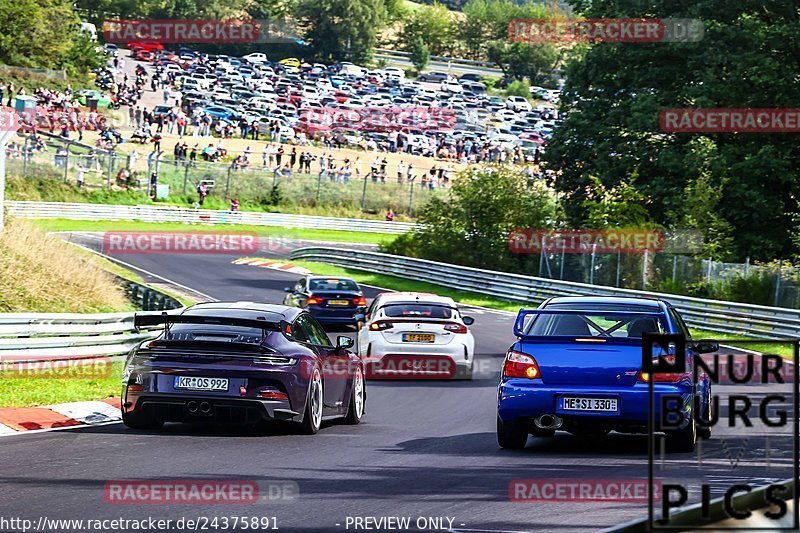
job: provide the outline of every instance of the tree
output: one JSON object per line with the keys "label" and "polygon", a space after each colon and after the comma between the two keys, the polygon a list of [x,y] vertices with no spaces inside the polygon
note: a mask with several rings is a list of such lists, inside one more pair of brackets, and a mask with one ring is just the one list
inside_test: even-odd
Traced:
{"label": "tree", "polygon": [[510,42],[499,40],[488,44],[487,56],[489,60],[497,64],[507,78],[522,80],[527,77],[532,85],[540,85],[550,80],[552,72],[559,62],[559,52],[552,43],[540,43],[532,44],[520,42]]}
{"label": "tree", "polygon": [[508,235],[510,231],[521,229],[544,229],[556,220],[557,206],[547,190],[531,182],[523,172],[507,167],[498,167],[473,173],[466,171],[455,179],[447,200],[432,198],[422,209],[419,216],[420,228],[410,236],[400,240],[395,247],[389,246],[388,251],[392,253],[405,253],[429,259],[484,268],[517,271],[531,271],[530,264],[537,262],[527,255],[512,254],[508,248]]}
{"label": "tree", "polygon": [[[741,0],[704,0],[690,4],[629,0],[593,2],[573,2],[580,15],[590,18],[630,17],[697,18],[705,20],[705,34],[701,42],[655,43],[596,43],[587,47],[586,53],[567,65],[566,87],[561,96],[561,110],[566,118],[552,138],[545,155],[548,167],[558,172],[553,184],[560,193],[571,224],[578,227],[587,220],[583,200],[591,176],[597,176],[605,187],[614,187],[636,174],[635,188],[652,201],[649,207],[654,223],[663,224],[690,224],[703,229],[718,259],[742,261],[746,256],[763,260],[792,256],[798,249],[791,237],[797,228],[798,199],[800,195],[800,147],[792,134],[744,133],[662,133],[657,120],[662,109],[681,107],[748,108],[794,107],[800,99],[800,66],[795,58],[800,27],[795,7],[773,0],[756,4]],[[722,231],[735,237],[730,244],[720,239]],[[695,210],[705,206],[705,212],[687,212],[687,205],[693,205]],[[698,205],[697,194],[707,199],[703,205]]]}
{"label": "tree", "polygon": [[305,39],[309,44],[313,53],[321,60],[347,60],[357,63],[368,62],[372,55],[377,41],[378,33],[385,22],[387,13],[383,0],[301,0],[297,10],[302,24],[306,28]]}
{"label": "tree", "polygon": [[451,55],[456,47],[456,38],[452,14],[446,7],[438,3],[428,6],[421,6],[406,18],[399,40],[399,44],[402,49],[410,52],[418,39],[422,39],[432,55],[443,56]]}
{"label": "tree", "polygon": [[428,48],[425,44],[421,37],[418,37],[414,42],[410,52],[410,60],[417,71],[420,72],[426,67],[429,61],[430,55]]}

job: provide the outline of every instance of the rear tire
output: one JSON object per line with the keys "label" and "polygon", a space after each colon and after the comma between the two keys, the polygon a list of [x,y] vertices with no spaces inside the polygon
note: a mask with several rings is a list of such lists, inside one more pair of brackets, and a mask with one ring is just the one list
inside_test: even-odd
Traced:
{"label": "rear tire", "polygon": [[132,429],[147,430],[151,430],[160,429],[163,425],[163,421],[148,415],[142,412],[122,412],[122,420],[124,425]]}
{"label": "rear tire", "polygon": [[319,369],[315,367],[309,386],[309,391],[303,419],[300,425],[300,430],[303,434],[310,435],[314,435],[319,431],[321,424],[323,404],[323,384]]}
{"label": "rear tire", "polygon": [[496,431],[498,444],[505,449],[523,449],[527,443],[528,435],[527,429],[517,420],[512,420],[504,423],[498,415],[497,420],[497,427]]}
{"label": "rear tire", "polygon": [[694,417],[691,417],[689,425],[683,429],[667,432],[667,442],[666,440],[667,451],[677,453],[687,453],[695,451],[698,433]]}
{"label": "rear tire", "polygon": [[346,424],[354,425],[359,424],[365,410],[366,395],[365,390],[365,382],[362,370],[359,366],[354,377],[352,391],[347,414],[344,420]]}

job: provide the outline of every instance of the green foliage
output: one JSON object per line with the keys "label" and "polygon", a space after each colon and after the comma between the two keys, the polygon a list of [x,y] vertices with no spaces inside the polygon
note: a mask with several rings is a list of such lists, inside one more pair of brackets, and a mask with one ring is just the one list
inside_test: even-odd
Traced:
{"label": "green foliage", "polygon": [[430,54],[428,48],[420,35],[412,42],[412,46],[410,52],[410,60],[417,72],[422,72],[429,62]]}
{"label": "green foliage", "polygon": [[424,42],[430,54],[437,56],[448,56],[454,52],[456,45],[456,31],[452,14],[446,7],[437,3],[430,6],[423,6],[406,17],[398,44],[406,51],[413,52],[420,39]]}
{"label": "green foliage", "polygon": [[634,187],[635,178],[620,183],[613,187],[606,187],[597,177],[590,177],[590,184],[584,192],[582,206],[587,226],[594,229],[627,227],[634,228],[641,228],[647,225],[649,217],[647,206],[649,200]]}
{"label": "green foliage", "polygon": [[509,43],[506,39],[488,42],[487,55],[488,59],[498,65],[506,77],[521,80],[527,77],[533,85],[540,85],[551,78],[551,73],[558,63],[559,59],[559,52],[552,43],[539,43],[533,44],[518,42]]}
{"label": "green foliage", "polygon": [[506,96],[518,96],[526,98],[530,98],[530,84],[525,80],[514,80],[507,86],[505,90]]}
{"label": "green foliage", "polygon": [[516,271],[529,271],[530,257],[510,254],[507,244],[507,235],[512,229],[545,228],[555,219],[556,205],[546,190],[531,183],[523,173],[506,167],[500,167],[481,171],[473,175],[469,173],[462,174],[454,182],[447,200],[432,198],[421,211],[418,219],[422,227],[411,236],[394,243],[392,250],[396,253],[411,249],[415,255],[429,259],[485,268]]}
{"label": "green foliage", "polygon": [[791,256],[799,251],[791,236],[797,231],[798,199],[800,195],[800,147],[792,135],[763,133],[661,133],[658,118],[662,109],[681,107],[716,108],[793,108],[800,99],[796,43],[800,25],[795,6],[772,0],[756,4],[742,1],[704,0],[688,4],[648,1],[589,2],[576,0],[572,3],[579,15],[589,18],[629,17],[698,18],[705,22],[705,34],[701,42],[651,44],[599,43],[586,46],[566,67],[566,86],[560,102],[567,119],[554,133],[545,155],[549,167],[560,172],[554,184],[563,197],[571,226],[587,222],[581,194],[590,183],[590,176],[597,176],[607,188],[615,186],[637,173],[635,188],[651,200],[649,210],[657,224],[685,224],[704,230],[710,251],[719,259],[742,261],[747,256],[760,259]]}
{"label": "green foliage", "polygon": [[72,3],[66,0],[21,0],[0,2],[0,63],[29,68],[66,69],[70,75],[84,74],[101,63],[101,57],[95,48],[96,44],[80,32],[80,20],[74,11]]}
{"label": "green foliage", "polygon": [[385,23],[387,16],[384,0],[301,0],[296,10],[301,23],[306,29],[305,38],[315,56],[324,61],[347,60],[357,63],[366,63],[371,59],[377,40],[378,33]]}

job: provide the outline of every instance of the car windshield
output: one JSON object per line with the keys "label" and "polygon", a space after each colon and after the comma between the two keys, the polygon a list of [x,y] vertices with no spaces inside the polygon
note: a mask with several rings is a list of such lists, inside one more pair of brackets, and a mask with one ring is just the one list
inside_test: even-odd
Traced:
{"label": "car windshield", "polygon": [[359,287],[355,281],[349,279],[335,278],[321,278],[319,279],[311,279],[309,282],[309,288],[312,292],[315,291],[360,291]]}
{"label": "car windshield", "polygon": [[449,306],[443,304],[427,303],[396,303],[394,304],[388,304],[382,307],[384,314],[388,317],[414,317],[438,319],[452,319],[455,311]]}
{"label": "car windshield", "polygon": [[[641,338],[644,332],[662,333],[666,330],[661,316],[639,311],[620,309],[608,309],[606,310],[573,310],[552,314],[532,315],[528,322],[523,329],[527,335],[536,336],[567,336],[592,337]],[[603,311],[613,311],[615,314],[607,314]]]}

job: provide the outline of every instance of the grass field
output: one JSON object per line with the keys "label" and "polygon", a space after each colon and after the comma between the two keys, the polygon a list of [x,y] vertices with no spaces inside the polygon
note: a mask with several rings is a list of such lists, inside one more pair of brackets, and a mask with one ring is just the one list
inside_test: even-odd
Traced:
{"label": "grass field", "polygon": [[182,223],[154,223],[134,221],[87,221],[60,219],[35,219],[30,221],[40,228],[48,232],[57,231],[90,232],[121,231],[208,232],[254,233],[260,236],[315,241],[345,242],[363,244],[376,244],[388,243],[397,236],[390,234],[352,232],[335,230],[313,229],[299,229],[265,226],[233,225],[222,224],[216,225],[194,225]]}
{"label": "grass field", "polygon": [[44,372],[38,376],[26,375],[24,377],[15,375],[14,371],[6,370],[0,371],[0,390],[4,391],[0,396],[0,408],[7,407],[29,407],[79,401],[96,400],[119,395],[121,390],[121,381],[123,362],[117,361],[106,366],[96,367],[105,369],[95,377],[88,378],[80,377],[54,377]]}

